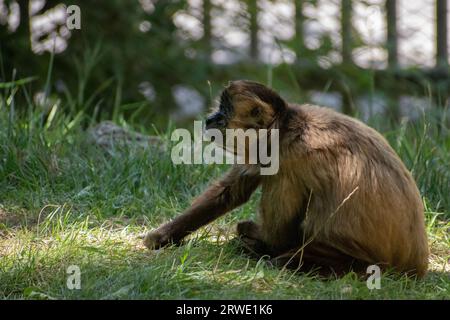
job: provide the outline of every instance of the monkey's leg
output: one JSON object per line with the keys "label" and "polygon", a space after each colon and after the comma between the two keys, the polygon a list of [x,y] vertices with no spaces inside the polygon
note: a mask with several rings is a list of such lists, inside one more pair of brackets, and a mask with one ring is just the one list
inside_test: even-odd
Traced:
{"label": "monkey's leg", "polygon": [[201,195],[195,200],[189,209],[169,222],[150,232],[146,236],[143,243],[150,249],[158,248],[172,242],[177,243],[190,233],[207,224],[229,211],[246,202],[259,184],[260,180],[259,176],[249,174],[239,166],[234,166],[221,180],[213,184]]}
{"label": "monkey's leg", "polygon": [[369,265],[365,262],[357,259],[346,254],[328,244],[316,241],[314,241],[300,248],[291,250],[272,259],[271,263],[279,267],[285,267],[289,269],[293,269],[307,272],[308,271],[317,270],[320,275],[327,276],[333,274],[338,275],[342,275],[350,271],[361,272]]}

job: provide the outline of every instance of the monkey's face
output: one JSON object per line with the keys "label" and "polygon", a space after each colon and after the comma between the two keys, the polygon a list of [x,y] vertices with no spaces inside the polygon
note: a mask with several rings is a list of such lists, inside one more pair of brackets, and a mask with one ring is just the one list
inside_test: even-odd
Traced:
{"label": "monkey's face", "polygon": [[231,82],[221,94],[219,107],[206,119],[206,129],[218,129],[223,132],[227,129],[241,129],[245,130],[250,129],[266,129],[272,124],[276,115],[285,105],[284,101],[275,92],[261,84],[255,82],[243,80]]}
{"label": "monkey's face", "polygon": [[268,138],[268,131],[263,131],[260,129],[267,129],[271,128],[278,116],[285,112],[286,108],[286,103],[277,93],[261,84],[252,81],[238,80],[230,83],[221,94],[219,107],[206,119],[206,129],[218,129],[221,133],[222,138],[220,141],[212,140],[217,144],[229,152],[240,157],[245,160],[245,163],[255,163],[250,157],[256,154],[255,147],[262,137]]}

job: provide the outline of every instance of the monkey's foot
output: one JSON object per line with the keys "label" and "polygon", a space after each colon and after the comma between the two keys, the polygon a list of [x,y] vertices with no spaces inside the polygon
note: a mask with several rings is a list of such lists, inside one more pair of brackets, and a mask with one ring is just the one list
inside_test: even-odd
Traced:
{"label": "monkey's foot", "polygon": [[238,223],[237,226],[237,232],[240,243],[246,253],[250,254],[252,256],[256,257],[260,257],[268,252],[266,244],[261,240],[261,234],[259,225],[254,222],[250,220],[246,220]]}
{"label": "monkey's foot", "polygon": [[270,259],[270,261],[269,261],[271,265],[277,268],[297,269],[298,268],[299,269],[301,265],[301,261],[296,256],[288,255],[281,255]]}
{"label": "monkey's foot", "polygon": [[238,242],[239,246],[243,253],[244,253],[252,258],[258,259],[265,255],[266,253],[266,247],[264,243],[258,240],[249,238],[247,237],[241,236],[234,239]]}
{"label": "monkey's foot", "polygon": [[260,227],[254,222],[250,220],[244,220],[246,221],[242,221],[237,224],[237,233],[239,237],[245,237],[253,239],[261,239],[260,232]]}

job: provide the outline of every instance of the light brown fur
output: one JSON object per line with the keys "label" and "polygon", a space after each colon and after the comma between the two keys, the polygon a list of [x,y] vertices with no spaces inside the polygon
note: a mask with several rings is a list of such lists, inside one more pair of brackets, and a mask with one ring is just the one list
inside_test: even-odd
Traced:
{"label": "light brown fur", "polygon": [[[235,165],[222,180],[214,184],[182,215],[147,235],[145,242],[149,249],[180,240],[187,234],[246,201],[258,185],[263,189],[257,223],[246,221],[238,224],[238,234],[247,248],[258,255],[269,254],[277,264],[303,268],[318,267],[339,273],[353,270],[363,270],[371,264],[423,276],[427,271],[428,247],[424,224],[424,215],[420,194],[410,173],[382,135],[359,121],[326,108],[309,105],[286,104],[274,91],[259,84],[248,81],[234,81],[223,92],[220,109],[226,122],[226,128],[280,129],[280,164],[278,173],[271,176],[260,176],[258,165]],[[217,114],[210,125],[216,127]]]}

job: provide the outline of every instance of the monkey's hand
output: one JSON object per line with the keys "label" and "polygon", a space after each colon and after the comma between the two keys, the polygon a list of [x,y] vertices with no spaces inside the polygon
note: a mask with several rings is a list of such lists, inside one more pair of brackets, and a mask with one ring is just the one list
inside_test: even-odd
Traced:
{"label": "monkey's hand", "polygon": [[158,229],[156,229],[147,233],[144,239],[144,244],[148,249],[153,250],[158,249],[166,245],[170,242],[170,240],[165,233]]}

